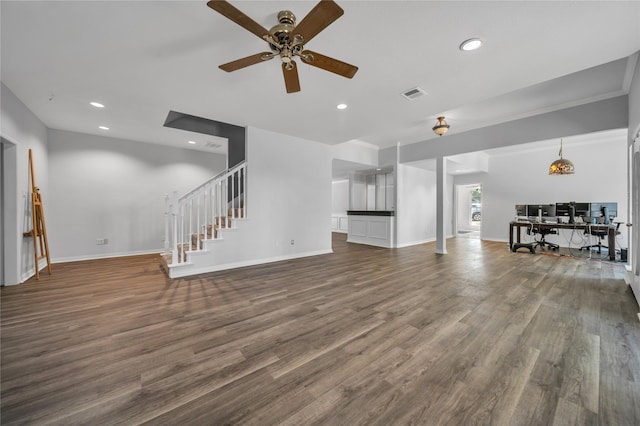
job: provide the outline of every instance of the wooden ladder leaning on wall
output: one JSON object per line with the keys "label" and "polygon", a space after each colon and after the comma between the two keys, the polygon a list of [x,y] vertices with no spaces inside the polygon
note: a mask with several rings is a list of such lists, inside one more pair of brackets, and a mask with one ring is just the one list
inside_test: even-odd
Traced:
{"label": "wooden ladder leaning on wall", "polygon": [[29,149],[29,163],[31,186],[31,210],[33,229],[23,234],[26,236],[32,236],[34,244],[34,263],[36,279],[39,279],[39,260],[46,258],[48,271],[51,275],[51,264],[48,245],[46,229],[41,195],[35,181],[35,173],[34,169],[32,149]]}

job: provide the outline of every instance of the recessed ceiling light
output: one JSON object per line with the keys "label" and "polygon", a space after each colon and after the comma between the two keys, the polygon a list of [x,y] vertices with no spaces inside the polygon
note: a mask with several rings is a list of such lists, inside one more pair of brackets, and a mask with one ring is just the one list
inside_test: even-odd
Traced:
{"label": "recessed ceiling light", "polygon": [[481,39],[477,38],[472,38],[462,42],[459,47],[460,50],[466,51],[470,51],[475,50],[479,48],[483,45],[483,41]]}
{"label": "recessed ceiling light", "polygon": [[196,144],[196,141],[190,140],[187,142],[190,144]]}
{"label": "recessed ceiling light", "polygon": [[98,128],[102,130],[109,130],[109,127],[105,126],[99,126]]}
{"label": "recessed ceiling light", "polygon": [[90,105],[95,107],[98,108],[104,108],[104,105],[98,102],[93,101],[95,102],[90,102]]}
{"label": "recessed ceiling light", "polygon": [[347,108],[347,105],[343,103],[337,105],[337,109],[343,110]]}

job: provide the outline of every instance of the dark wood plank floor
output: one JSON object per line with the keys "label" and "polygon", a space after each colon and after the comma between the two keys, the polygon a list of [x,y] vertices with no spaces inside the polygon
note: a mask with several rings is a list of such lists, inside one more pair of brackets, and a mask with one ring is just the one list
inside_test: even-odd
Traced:
{"label": "dark wood plank floor", "polygon": [[637,305],[623,279],[624,267],[610,262],[507,251],[506,244],[468,239],[448,240],[448,256],[434,255],[435,244],[389,250],[346,243],[343,235],[335,234],[333,254],[171,281],[161,272],[159,256],[143,256],[53,265],[53,275],[1,290],[1,424],[29,424],[203,424],[370,425],[439,424],[560,425],[571,424],[640,425],[640,328]]}

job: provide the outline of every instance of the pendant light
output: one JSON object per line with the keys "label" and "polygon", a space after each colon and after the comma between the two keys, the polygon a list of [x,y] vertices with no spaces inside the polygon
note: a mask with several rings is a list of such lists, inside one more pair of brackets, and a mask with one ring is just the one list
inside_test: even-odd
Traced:
{"label": "pendant light", "polygon": [[436,125],[431,129],[438,135],[441,136],[445,134],[448,130],[450,126],[446,123],[445,118],[444,116],[440,116],[437,119]]}
{"label": "pendant light", "polygon": [[560,148],[559,153],[560,158],[551,163],[549,167],[549,175],[555,175],[574,174],[574,166],[572,162],[566,159],[563,159],[562,154],[562,138],[561,140],[561,144]]}

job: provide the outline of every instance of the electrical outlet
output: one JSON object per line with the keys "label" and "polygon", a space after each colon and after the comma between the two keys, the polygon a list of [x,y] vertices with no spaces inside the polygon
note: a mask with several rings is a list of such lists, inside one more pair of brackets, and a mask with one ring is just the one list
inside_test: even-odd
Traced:
{"label": "electrical outlet", "polygon": [[96,245],[104,245],[108,244],[108,239],[106,238],[99,238],[97,239],[96,240]]}
{"label": "electrical outlet", "polygon": [[292,245],[296,244],[295,243],[293,239],[292,239],[290,243]]}

